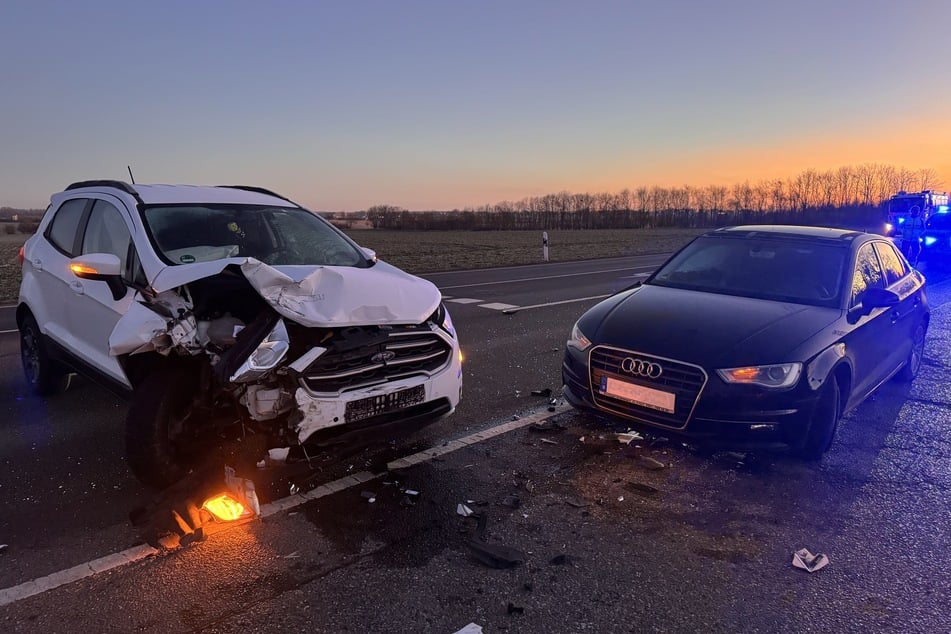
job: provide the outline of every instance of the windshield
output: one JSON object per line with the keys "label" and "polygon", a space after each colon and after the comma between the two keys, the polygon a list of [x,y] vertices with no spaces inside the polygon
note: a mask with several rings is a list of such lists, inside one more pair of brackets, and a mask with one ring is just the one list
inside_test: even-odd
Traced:
{"label": "windshield", "polygon": [[910,197],[894,198],[889,201],[889,213],[896,215],[909,215],[912,207],[918,207],[920,211],[925,209],[925,199],[921,196],[916,197]]}
{"label": "windshield", "polygon": [[751,238],[744,236],[704,236],[692,242],[655,273],[646,283],[661,286],[829,307],[838,307],[849,250],[846,246],[799,239],[774,239],[761,237]]}
{"label": "windshield", "polygon": [[252,257],[271,265],[306,265],[367,266],[367,258],[344,234],[316,215],[304,209],[250,205],[191,204],[150,206],[144,209],[143,216],[158,254],[169,264],[187,264],[233,257]]}

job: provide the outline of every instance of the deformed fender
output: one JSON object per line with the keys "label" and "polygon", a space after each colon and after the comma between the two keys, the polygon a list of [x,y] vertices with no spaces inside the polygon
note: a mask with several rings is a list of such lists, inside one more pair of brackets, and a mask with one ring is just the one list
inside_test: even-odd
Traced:
{"label": "deformed fender", "polygon": [[817,390],[822,386],[832,369],[846,354],[846,347],[844,343],[837,343],[822,352],[807,365],[806,370],[806,378],[811,389]]}

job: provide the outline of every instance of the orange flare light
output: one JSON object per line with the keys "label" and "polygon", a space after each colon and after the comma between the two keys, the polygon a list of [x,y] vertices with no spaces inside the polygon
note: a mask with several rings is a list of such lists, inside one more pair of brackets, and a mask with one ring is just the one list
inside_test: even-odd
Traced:
{"label": "orange flare light", "polygon": [[227,493],[222,493],[208,499],[203,503],[202,508],[210,512],[214,517],[220,521],[227,522],[233,521],[247,517],[254,513],[245,507],[242,503]]}
{"label": "orange flare light", "polygon": [[77,275],[87,274],[88,275],[95,275],[99,272],[94,268],[90,266],[84,264],[78,263],[73,263],[69,265],[71,271]]}
{"label": "orange flare light", "polygon": [[759,369],[754,367],[748,368],[740,368],[732,370],[729,373],[735,380],[740,381],[755,379],[759,373]]}

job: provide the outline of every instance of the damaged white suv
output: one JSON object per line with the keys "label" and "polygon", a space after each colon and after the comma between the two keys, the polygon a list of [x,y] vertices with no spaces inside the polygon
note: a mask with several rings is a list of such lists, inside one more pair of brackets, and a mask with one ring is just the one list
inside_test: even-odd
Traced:
{"label": "damaged white suv", "polygon": [[145,483],[160,487],[175,481],[223,438],[240,441],[252,437],[263,450],[288,446],[292,456],[309,456],[408,434],[452,412],[460,400],[462,373],[458,339],[436,286],[384,263],[317,215],[271,191],[242,186],[132,185],[119,181],[83,181],[55,195],[39,227],[22,248],[22,280],[17,311],[23,367],[31,388],[42,396],[66,388],[69,372],[79,372],[131,398],[126,424],[127,459],[134,474]]}

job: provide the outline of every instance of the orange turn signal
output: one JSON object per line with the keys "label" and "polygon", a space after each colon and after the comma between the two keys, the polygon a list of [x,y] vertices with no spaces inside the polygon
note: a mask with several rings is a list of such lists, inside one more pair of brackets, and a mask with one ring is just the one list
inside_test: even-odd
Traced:
{"label": "orange turn signal", "polygon": [[84,275],[94,275],[98,274],[97,269],[87,265],[79,263],[70,263],[70,270],[78,276]]}

